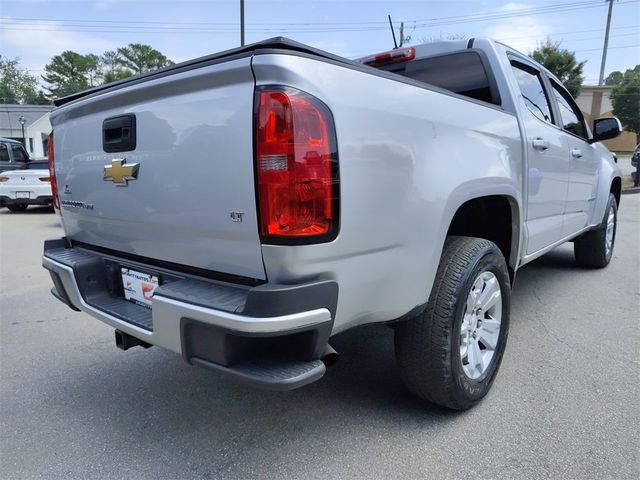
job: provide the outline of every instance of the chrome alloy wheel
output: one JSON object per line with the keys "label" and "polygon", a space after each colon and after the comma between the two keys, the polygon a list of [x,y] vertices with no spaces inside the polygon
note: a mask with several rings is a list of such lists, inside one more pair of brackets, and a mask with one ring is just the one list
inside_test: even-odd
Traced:
{"label": "chrome alloy wheel", "polygon": [[607,220],[606,227],[605,242],[606,254],[607,256],[611,255],[613,248],[614,237],[615,227],[615,216],[614,209],[610,208]]}
{"label": "chrome alloy wheel", "polygon": [[476,379],[482,376],[488,369],[494,356],[498,343],[500,332],[502,313],[502,301],[501,288],[497,278],[492,272],[486,271],[479,274],[475,280],[469,293],[461,326],[460,339],[460,356],[464,373],[471,379]]}

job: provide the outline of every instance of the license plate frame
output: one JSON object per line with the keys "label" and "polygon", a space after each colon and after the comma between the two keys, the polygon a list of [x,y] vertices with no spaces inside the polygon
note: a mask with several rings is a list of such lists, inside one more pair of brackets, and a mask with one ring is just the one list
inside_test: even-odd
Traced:
{"label": "license plate frame", "polygon": [[18,199],[30,199],[30,193],[32,192],[26,191],[16,191],[15,194],[15,198]]}
{"label": "license plate frame", "polygon": [[156,288],[160,285],[160,279],[159,275],[149,272],[145,272],[127,267],[121,265],[121,276],[123,288],[123,295],[125,300],[138,305],[151,309],[152,307],[152,298]]}

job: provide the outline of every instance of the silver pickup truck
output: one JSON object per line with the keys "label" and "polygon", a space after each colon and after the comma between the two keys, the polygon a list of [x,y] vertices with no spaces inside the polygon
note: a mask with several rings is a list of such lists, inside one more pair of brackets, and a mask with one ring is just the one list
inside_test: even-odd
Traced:
{"label": "silver pickup truck", "polygon": [[249,384],[280,390],[293,389],[320,379],[337,354],[329,345],[332,336],[363,324],[386,323],[394,328],[398,369],[408,388],[423,399],[454,409],[469,409],[486,395],[498,372],[509,330],[510,292],[517,269],[566,241],[574,241],[576,262],[586,267],[605,267],[612,257],[622,177],[608,150],[598,141],[618,136],[621,126],[615,118],[597,119],[591,130],[569,93],[553,75],[527,57],[505,45],[485,38],[418,45],[351,61],[280,37],[103,86],[58,101],[53,113],[50,164],[54,195],[66,236],[45,242],[43,263],[53,279],[53,295],[73,309],[87,313],[115,328],[117,347],[157,345],[181,354],[188,363],[204,366]]}

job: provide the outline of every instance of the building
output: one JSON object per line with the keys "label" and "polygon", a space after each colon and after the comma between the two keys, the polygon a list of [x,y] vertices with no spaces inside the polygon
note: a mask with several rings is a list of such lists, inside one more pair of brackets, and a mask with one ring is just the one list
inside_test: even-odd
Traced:
{"label": "building", "polygon": [[[581,92],[576,101],[579,107],[583,113],[588,124],[592,125],[593,120],[597,118],[613,116],[613,109],[610,96],[613,86],[595,85],[583,85]],[[632,152],[636,145],[636,134],[633,132],[624,131],[621,136],[614,139],[603,142],[610,150],[617,152]]]}
{"label": "building", "polygon": [[26,130],[27,144],[27,150],[29,151],[30,157],[35,158],[48,157],[48,139],[52,129],[49,117],[51,112],[47,112],[28,126]]}
{"label": "building", "polygon": [[[32,157],[36,158],[47,156],[46,139],[51,131],[51,126],[49,122],[49,113],[54,108],[53,105],[30,105],[8,104],[0,104],[0,137],[5,137],[20,141],[25,141],[25,146]],[[24,117],[24,140],[23,137],[23,127],[20,122],[20,117]]]}

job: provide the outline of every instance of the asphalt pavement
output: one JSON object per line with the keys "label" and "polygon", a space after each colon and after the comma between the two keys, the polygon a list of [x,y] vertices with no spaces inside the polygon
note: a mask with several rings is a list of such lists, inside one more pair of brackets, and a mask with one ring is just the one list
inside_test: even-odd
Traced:
{"label": "asphalt pavement", "polygon": [[393,357],[393,330],[382,326],[359,328],[340,335],[331,342],[342,358],[321,381],[294,392],[270,393],[230,383],[212,372],[186,365],[179,355],[157,348],[122,351],[115,348],[112,329],[83,313],[73,312],[50,295],[50,279],[40,260],[43,239],[62,235],[58,217],[43,209],[30,208],[24,215],[0,211],[0,477],[4,479],[132,478],[136,479],[229,478],[291,479],[376,478],[640,479],[640,195],[623,195],[614,258],[606,270],[587,270],[575,267],[571,244],[562,246],[519,271],[513,295],[510,337],[501,370],[490,394],[478,407],[463,413],[448,412],[415,399],[401,384]]}

